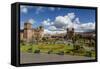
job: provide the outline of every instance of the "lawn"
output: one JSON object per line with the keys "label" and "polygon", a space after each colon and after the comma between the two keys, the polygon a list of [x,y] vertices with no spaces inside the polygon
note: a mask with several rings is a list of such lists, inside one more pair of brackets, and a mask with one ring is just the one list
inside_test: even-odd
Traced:
{"label": "lawn", "polygon": [[49,51],[52,51],[52,53],[57,53],[58,51],[62,51],[66,52],[68,50],[73,49],[73,46],[72,45],[58,44],[43,44],[39,43],[41,44],[24,44],[26,45],[20,44],[20,48],[21,52],[29,52],[27,51],[32,50],[30,51],[34,53],[35,50],[40,50],[41,53],[45,53]]}
{"label": "lawn", "polygon": [[22,44],[21,42],[20,47],[21,52],[34,53],[41,53],[54,54],[58,54],[63,55],[67,54],[72,55],[84,56],[89,57],[95,57],[95,51],[88,51],[85,49],[81,49],[75,50],[72,44],[46,44],[44,43],[32,44],[27,43],[29,44]]}

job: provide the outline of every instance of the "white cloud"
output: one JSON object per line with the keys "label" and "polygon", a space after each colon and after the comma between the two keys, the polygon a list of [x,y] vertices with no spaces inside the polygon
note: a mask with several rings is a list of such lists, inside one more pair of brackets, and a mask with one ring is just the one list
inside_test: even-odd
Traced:
{"label": "white cloud", "polygon": [[50,21],[49,20],[45,20],[41,23],[45,26],[49,26],[50,25]]}
{"label": "white cloud", "polygon": [[24,29],[24,22],[22,20],[20,23],[20,29]]}
{"label": "white cloud", "polygon": [[46,29],[44,29],[44,34],[51,34],[52,32],[50,30]]}
{"label": "white cloud", "polygon": [[30,23],[34,24],[35,22],[35,20],[31,18],[27,21]]}
{"label": "white cloud", "polygon": [[48,26],[48,30],[54,31],[58,29],[54,26],[50,26],[49,28]]}
{"label": "white cloud", "polygon": [[39,6],[35,7],[38,8],[36,10],[36,14],[38,14],[43,11],[43,7],[39,7],[41,6],[37,7]]}
{"label": "white cloud", "polygon": [[78,17],[77,16],[76,18],[74,13],[68,13],[67,15],[63,16],[58,16],[55,18],[54,25],[56,28],[60,28],[64,29],[72,27],[76,28],[75,29],[75,31],[80,31],[80,32],[84,31],[93,30],[95,29],[95,23],[91,22],[87,23],[81,23]]}
{"label": "white cloud", "polygon": [[35,20],[31,18],[26,21],[21,21],[20,24],[20,29],[24,29],[24,23],[28,22],[29,23],[34,24],[35,22]]}
{"label": "white cloud", "polygon": [[56,31],[52,31],[47,29],[44,29],[44,34],[51,34],[51,35],[55,34],[66,33],[66,31],[65,30],[61,31],[57,30]]}
{"label": "white cloud", "polygon": [[49,7],[50,10],[53,11],[56,9],[53,7]]}
{"label": "white cloud", "polygon": [[56,8],[59,10],[61,10],[61,8]]}
{"label": "white cloud", "polygon": [[51,22],[51,20],[49,18],[45,20],[42,22],[42,25],[46,26],[50,26],[54,24],[54,22]]}
{"label": "white cloud", "polygon": [[20,9],[22,13],[27,13],[28,12],[28,8],[24,6],[20,6],[21,9]]}
{"label": "white cloud", "polygon": [[90,22],[88,23],[81,24],[80,28],[85,29],[93,29],[91,30],[95,29],[95,23]]}
{"label": "white cloud", "polygon": [[75,18],[74,23],[79,24],[80,24],[79,18],[77,18],[79,17]]}
{"label": "white cloud", "polygon": [[[46,30],[48,30],[50,34],[51,32],[53,35],[54,32],[59,33],[60,33],[62,32],[60,31],[65,32],[67,28],[75,27],[74,28],[76,32],[82,32],[92,30],[96,29],[95,28],[95,23],[91,22],[85,23],[80,22],[79,18],[74,16],[76,15],[73,13],[68,13],[67,15],[63,16],[59,16],[55,17],[54,21],[51,22],[50,19],[44,20],[43,22],[44,26],[47,26]],[[53,31],[53,32],[52,33],[52,31]]]}
{"label": "white cloud", "polygon": [[67,15],[71,20],[75,18],[75,14],[73,13],[68,13]]}
{"label": "white cloud", "polygon": [[[51,23],[50,19],[44,20],[43,23],[44,26],[50,26],[47,28],[49,31],[50,32],[51,31],[59,33],[67,30],[65,29],[69,27],[75,27],[73,26],[72,17],[74,17],[76,16],[71,16],[74,14],[72,13],[68,13],[67,15],[63,16],[58,16],[54,18],[56,19],[52,22]],[[73,18],[73,19],[74,19],[75,18]]]}
{"label": "white cloud", "polygon": [[90,22],[88,23],[76,24],[74,24],[75,31],[78,32],[82,32],[91,30],[95,30],[95,23]]}
{"label": "white cloud", "polygon": [[[54,25],[58,28],[63,28],[72,27],[73,25],[72,18],[70,18],[69,15],[70,14],[63,16],[58,16],[55,18]],[[72,15],[70,16],[72,17]]]}
{"label": "white cloud", "polygon": [[50,22],[50,19],[48,17],[47,21]]}

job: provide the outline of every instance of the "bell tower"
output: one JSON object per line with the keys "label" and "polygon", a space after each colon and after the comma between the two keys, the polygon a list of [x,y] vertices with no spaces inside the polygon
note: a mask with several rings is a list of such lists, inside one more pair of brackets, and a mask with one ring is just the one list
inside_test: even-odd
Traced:
{"label": "bell tower", "polygon": [[67,28],[67,39],[72,39],[72,38],[74,35],[74,28]]}
{"label": "bell tower", "polygon": [[32,24],[28,22],[24,23],[24,39],[26,42],[30,42],[32,39]]}

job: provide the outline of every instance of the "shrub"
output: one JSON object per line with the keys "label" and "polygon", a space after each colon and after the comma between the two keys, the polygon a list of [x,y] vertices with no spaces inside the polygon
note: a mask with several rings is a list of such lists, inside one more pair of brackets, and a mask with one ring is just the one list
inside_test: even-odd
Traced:
{"label": "shrub", "polygon": [[46,53],[50,54],[54,51],[50,50]]}
{"label": "shrub", "polygon": [[73,50],[70,50],[70,55],[74,55],[75,53],[74,54]]}
{"label": "shrub", "polygon": [[34,44],[30,43],[29,46],[32,46]]}
{"label": "shrub", "polygon": [[32,48],[30,48],[26,51],[29,53],[32,53]]}
{"label": "shrub", "polygon": [[85,55],[84,56],[88,57],[92,57],[92,52],[90,51],[86,51]]}
{"label": "shrub", "polygon": [[40,53],[40,50],[35,50],[34,53]]}
{"label": "shrub", "polygon": [[60,51],[57,53],[56,54],[60,55],[64,55],[64,51]]}
{"label": "shrub", "polygon": [[65,53],[69,54],[71,52],[69,51],[65,52]]}
{"label": "shrub", "polygon": [[26,45],[25,42],[21,42],[20,44],[24,46]]}
{"label": "shrub", "polygon": [[71,50],[68,50],[64,53],[66,54],[70,54]]}

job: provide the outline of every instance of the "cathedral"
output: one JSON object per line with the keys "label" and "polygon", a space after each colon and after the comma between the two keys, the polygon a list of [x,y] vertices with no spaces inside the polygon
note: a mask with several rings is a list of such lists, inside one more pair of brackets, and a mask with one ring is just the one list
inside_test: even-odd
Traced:
{"label": "cathedral", "polygon": [[[31,42],[35,40],[38,41],[42,40],[43,36],[44,38],[46,34],[44,34],[44,30],[43,26],[39,26],[39,27],[34,29],[33,27],[32,29],[32,24],[28,22],[24,23],[24,30],[23,28],[20,32],[20,40],[26,42]],[[68,40],[68,39],[72,39],[72,37],[73,37],[75,33],[74,32],[74,28],[67,28],[66,31],[66,33],[60,34],[50,35],[47,37],[52,38],[56,38],[54,39],[59,38],[60,40],[60,38]]]}
{"label": "cathedral", "polygon": [[44,28],[41,26],[37,27],[39,28],[34,29],[32,28],[32,24],[28,22],[24,23],[24,29],[20,31],[20,40],[27,42],[30,42],[34,40],[41,40],[44,34]]}

